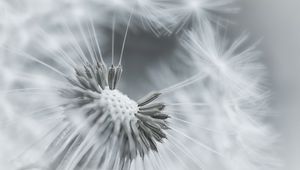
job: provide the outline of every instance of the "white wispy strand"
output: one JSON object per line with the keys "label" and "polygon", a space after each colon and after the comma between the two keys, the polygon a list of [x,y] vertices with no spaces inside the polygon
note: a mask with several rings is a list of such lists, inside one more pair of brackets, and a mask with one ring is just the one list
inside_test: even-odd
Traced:
{"label": "white wispy strand", "polygon": [[[14,4],[4,3],[5,19],[1,21],[1,35],[14,35],[1,40],[1,55],[10,57],[4,62],[11,61],[18,67],[11,68],[6,62],[0,73],[1,77],[0,110],[6,113],[0,115],[0,152],[7,153],[7,157],[0,157],[0,169],[31,168],[74,169],[78,168],[95,170],[101,163],[103,169],[148,170],[164,169],[169,170],[201,170],[274,170],[279,166],[279,162],[274,155],[276,136],[272,129],[262,118],[271,114],[268,104],[270,92],[263,86],[265,81],[265,68],[260,63],[255,44],[249,47],[243,48],[248,36],[244,34],[231,44],[206,20],[212,20],[215,12],[232,12],[233,8],[227,7],[233,2],[229,0],[198,0],[119,0],[107,1],[103,0],[47,1],[30,0],[26,2],[30,10],[19,13]],[[155,147],[143,157],[138,156],[129,163],[120,164],[126,159],[120,159],[120,148],[125,150],[124,153],[134,154],[132,145],[124,149],[126,138],[122,143],[122,138],[115,138],[108,143],[104,142],[108,133],[99,134],[95,131],[105,127],[87,123],[98,115],[89,116],[91,110],[113,110],[98,100],[101,95],[89,89],[81,90],[86,83],[90,86],[94,85],[93,79],[83,79],[75,73],[74,69],[80,68],[81,74],[89,74],[81,66],[102,62],[102,53],[101,44],[105,41],[97,28],[100,24],[111,28],[112,14],[116,17],[117,29],[119,24],[130,25],[129,16],[133,16],[132,27],[141,27],[137,23],[141,22],[142,27],[149,29],[156,35],[161,35],[162,30],[167,33],[178,32],[191,23],[193,29],[184,33],[180,41],[187,52],[180,59],[163,63],[155,62],[149,71],[151,81],[146,84],[161,93],[158,101],[167,107],[160,112],[169,116],[167,120],[169,130],[166,130],[166,140]],[[62,91],[68,94],[69,90],[75,90],[67,95],[75,95],[74,98],[62,98],[58,93]],[[69,79],[79,78],[79,86],[75,87]],[[85,103],[88,96],[92,96],[96,102]],[[70,17],[75,17],[77,22],[67,21]],[[178,69],[175,73],[171,68],[172,63]],[[35,8],[36,2],[40,2],[39,8]],[[112,123],[105,120],[101,125]],[[55,13],[63,9],[63,13]],[[42,29],[38,24],[45,25]],[[10,102],[16,104],[11,107]],[[143,77],[136,77],[143,80]],[[75,96],[84,93],[79,97]]]}
{"label": "white wispy strand", "polygon": [[231,44],[219,34],[221,33],[210,24],[206,23],[186,33],[182,41],[183,45],[190,54],[190,64],[199,71],[203,72],[207,74],[207,78],[201,87],[200,95],[203,102],[209,105],[209,109],[210,117],[212,121],[210,127],[214,129],[221,129],[225,133],[212,135],[212,141],[217,150],[225,157],[218,157],[226,169],[234,170],[243,169],[248,170],[259,169],[263,170],[270,169],[276,169],[280,164],[276,158],[274,147],[277,135],[273,132],[271,127],[266,124],[263,117],[273,113],[268,108],[269,90],[264,87],[265,79],[265,73],[264,68],[260,63],[258,55],[259,53],[255,50],[256,44],[246,48],[244,46],[248,36],[244,34]]}
{"label": "white wispy strand", "polygon": [[[111,20],[111,16],[114,15],[116,20],[116,24],[119,26],[126,25],[129,16],[132,15],[133,20],[131,26],[132,29],[136,29],[136,28],[149,30],[157,36],[161,35],[161,32],[165,32],[170,33],[170,31],[166,25],[166,20],[164,9],[167,6],[164,6],[164,0],[113,0],[109,1],[103,0],[90,0],[86,1],[82,0],[77,0],[70,5],[73,7],[73,11],[82,11],[81,13],[84,17],[84,13],[88,13],[94,19],[99,19],[97,16],[101,15],[102,22],[99,22],[106,27],[110,25]],[[118,27],[117,27],[116,31],[124,31]]]}
{"label": "white wispy strand", "polygon": [[[198,24],[208,20],[215,23],[216,20],[220,21],[221,19],[219,15],[220,13],[225,14],[236,13],[239,9],[233,5],[234,0],[164,0],[162,4],[163,8],[163,12],[168,30],[172,32],[177,33],[194,24]],[[223,18],[224,21],[228,19]]]}

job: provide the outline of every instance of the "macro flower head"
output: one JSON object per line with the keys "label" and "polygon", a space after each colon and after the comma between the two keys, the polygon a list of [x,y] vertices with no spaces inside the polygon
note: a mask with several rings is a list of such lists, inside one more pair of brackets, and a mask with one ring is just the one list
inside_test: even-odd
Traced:
{"label": "macro flower head", "polygon": [[[0,139],[4,145],[0,149],[11,154],[6,159],[0,157],[0,165],[7,169],[104,170],[152,170],[156,169],[177,170],[215,170],[219,169],[232,170],[273,170],[280,166],[279,162],[273,149],[277,139],[271,127],[261,118],[269,114],[269,90],[263,85],[266,80],[264,67],[261,63],[255,44],[248,47],[244,45],[249,36],[243,35],[231,43],[216,27],[220,25],[211,22],[211,12],[232,12],[232,8],[226,7],[233,1],[161,0],[114,0],[109,2],[103,0],[75,1],[63,1],[55,5],[43,6],[48,10],[42,11],[34,20],[30,17],[18,22],[22,17],[11,14],[2,24],[4,29],[3,35],[12,28],[16,29],[17,36],[3,41],[0,48],[1,55],[10,56],[2,63],[12,63],[2,68],[9,75],[0,100],[5,102],[5,116],[0,117],[5,123],[5,128],[1,129]],[[145,32],[151,34],[157,41],[146,44],[147,52],[140,48]],[[129,43],[133,51],[139,51],[140,56],[133,58],[126,50]],[[158,51],[167,47],[172,47],[171,53],[157,54],[155,45],[159,46]],[[27,36],[26,40],[18,45],[13,45],[18,37]],[[174,46],[166,46],[164,39],[173,40]],[[56,11],[65,7],[71,7],[60,13]],[[153,54],[164,56],[148,59]],[[37,14],[34,9],[28,16]],[[16,18],[15,22],[11,22],[9,18]],[[50,20],[45,23],[44,17]],[[172,36],[161,36],[165,33]],[[136,36],[132,41],[131,36]]]}
{"label": "macro flower head", "polygon": [[[114,65],[114,51],[112,54],[111,66],[107,66],[104,61],[93,24],[91,23],[86,32],[80,24],[79,29],[82,37],[81,42],[72,37],[72,48],[75,55],[71,56],[61,48],[51,52],[51,54],[57,54],[61,57],[56,56],[49,58],[51,62],[47,62],[46,60],[18,50],[7,49],[11,54],[21,56],[28,60],[38,64],[43,68],[48,70],[55,74],[50,80],[57,82],[46,85],[45,89],[41,88],[27,88],[19,90],[24,92],[33,91],[37,92],[46,90],[46,103],[55,103],[54,106],[43,107],[29,115],[35,120],[48,122],[53,126],[51,120],[56,120],[54,126],[46,133],[44,151],[42,158],[36,162],[43,162],[44,166],[56,169],[74,169],[79,168],[96,169],[100,168],[109,169],[130,169],[134,161],[140,160],[142,165],[145,158],[154,157],[154,152],[159,152],[159,143],[163,143],[168,138],[167,133],[170,128],[168,121],[171,117],[169,113],[164,111],[167,104],[159,100],[160,96],[194,83],[202,78],[201,74],[195,75],[188,79],[161,90],[151,92],[140,99],[135,101],[131,99],[117,89],[118,84],[121,78],[123,70],[122,64],[123,54],[123,48],[117,65]],[[67,28],[69,36],[73,36],[72,31]],[[19,92],[17,88],[11,92]],[[53,67],[52,60],[57,66]],[[90,43],[97,44],[91,47]],[[84,44],[85,50],[80,44]],[[51,94],[47,94],[48,89]],[[48,36],[45,32],[44,36]]]}

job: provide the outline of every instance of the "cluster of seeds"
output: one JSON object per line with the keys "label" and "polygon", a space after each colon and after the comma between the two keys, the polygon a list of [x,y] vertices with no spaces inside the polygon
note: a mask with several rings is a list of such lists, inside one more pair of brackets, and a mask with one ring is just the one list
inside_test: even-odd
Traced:
{"label": "cluster of seeds", "polygon": [[[69,83],[69,87],[60,90],[60,96],[67,100],[69,102],[63,107],[76,110],[86,108],[84,113],[80,113],[83,115],[84,121],[88,121],[89,127],[88,129],[97,128],[97,136],[103,141],[103,147],[114,147],[112,154],[119,156],[120,160],[119,164],[125,166],[138,156],[143,157],[151,151],[158,151],[157,142],[162,143],[167,137],[164,131],[168,129],[167,119],[170,117],[163,112],[166,104],[159,102],[154,102],[160,97],[161,93],[157,92],[152,92],[142,98],[136,102],[116,89],[122,74],[122,66],[111,66],[108,70],[105,64],[97,62],[95,65],[91,64],[85,64],[75,69],[75,74],[74,78],[66,78]],[[89,156],[90,152],[86,152],[86,155],[82,156],[82,159]],[[112,167],[117,163],[111,160],[110,165]],[[70,119],[77,115],[69,115]],[[80,166],[81,159],[76,162]],[[84,139],[84,134],[88,134],[86,132],[82,133]],[[100,163],[98,166],[102,166]]]}

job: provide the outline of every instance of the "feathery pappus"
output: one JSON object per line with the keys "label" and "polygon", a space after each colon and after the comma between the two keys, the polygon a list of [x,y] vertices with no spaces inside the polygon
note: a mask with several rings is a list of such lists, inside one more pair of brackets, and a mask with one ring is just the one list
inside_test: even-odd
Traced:
{"label": "feathery pappus", "polygon": [[[22,139],[11,137],[11,135],[0,135],[0,139],[9,146],[6,150],[13,150],[13,144],[20,153],[12,152],[17,156],[11,160],[13,164],[2,162],[6,169],[12,169],[75,170],[79,169],[94,170],[110,169],[117,170],[152,170],[156,169],[177,170],[215,170],[219,169],[238,170],[273,170],[280,166],[273,148],[277,140],[274,131],[260,118],[270,113],[268,102],[268,89],[263,87],[265,71],[259,60],[255,45],[243,49],[243,44],[248,38],[245,34],[232,43],[228,43],[205,17],[209,17],[207,11],[231,12],[231,8],[226,8],[231,0],[220,1],[142,0],[116,0],[109,2],[101,0],[91,0],[87,2],[79,0],[72,2],[64,1],[63,5],[57,4],[56,9],[70,5],[75,10],[91,11],[88,15],[79,11],[81,17],[75,22],[57,19],[59,15],[51,13],[58,10],[49,9],[46,15],[51,19],[46,25],[48,31],[34,27],[35,35],[22,43],[26,46],[13,46],[13,42],[2,45],[0,54],[10,56],[13,61],[18,60],[21,64],[12,72],[16,77],[10,88],[1,94],[8,97],[2,100],[12,101],[14,109],[4,109],[14,113],[14,118],[18,117],[17,122],[6,121],[8,125],[3,132],[8,134],[10,128],[19,127],[12,133],[17,135],[25,131],[28,135]],[[148,76],[141,74],[127,81],[130,75],[126,73],[125,61],[135,63],[124,56],[129,31],[138,27],[149,30],[159,38],[165,30],[170,34],[183,31],[177,39],[179,46],[176,50],[186,51],[161,61],[156,61],[147,69]],[[104,33],[97,28],[104,25],[112,30],[111,49],[104,49],[102,45],[108,42],[102,39]],[[125,35],[121,42],[119,54],[115,52],[115,32],[124,29],[117,24],[125,25]],[[142,63],[129,65],[139,73],[142,69],[146,69]],[[132,90],[138,98],[132,97],[132,94],[123,87],[127,82]],[[137,82],[145,82],[140,86],[145,89],[136,88]],[[95,20],[98,16],[107,16],[99,21]],[[193,22],[189,30],[185,27],[189,22]],[[134,17],[143,23],[139,26]],[[150,87],[153,92],[143,92]],[[70,16],[75,14],[66,12]],[[5,30],[9,31],[9,24]],[[98,8],[104,11],[98,12]],[[5,21],[2,25],[7,26]]]}
{"label": "feathery pappus", "polygon": [[199,25],[192,30],[186,32],[181,40],[182,44],[189,53],[190,59],[185,61],[193,61],[187,64],[199,72],[204,72],[206,79],[202,83],[199,97],[201,96],[200,100],[209,105],[210,111],[209,111],[212,122],[211,128],[216,129],[222,129],[223,133],[219,134],[212,134],[213,141],[214,145],[218,151],[224,154],[224,157],[219,158],[223,165],[222,168],[231,170],[240,169],[274,169],[279,168],[281,164],[274,150],[277,144],[278,136],[271,127],[264,123],[264,117],[269,115],[273,112],[269,105],[271,91],[267,88],[266,83],[267,79],[265,66],[261,62],[261,54],[257,49],[258,42],[247,46],[248,34],[243,34],[231,43],[224,37],[222,37],[221,31],[215,28],[209,23]]}
{"label": "feathery pappus", "polygon": [[[197,74],[186,80],[164,89],[152,92],[136,101],[132,100],[126,95],[116,89],[121,77],[123,70],[122,63],[126,34],[123,43],[124,43],[118,64],[114,66],[114,53],[112,53],[112,65],[107,67],[102,56],[101,51],[93,24],[86,31],[80,25],[82,40],[86,47],[88,54],[86,55],[84,50],[76,40],[71,44],[77,52],[77,56],[70,57],[63,49],[59,49],[60,57],[52,57],[51,59],[59,65],[57,68],[33,55],[15,49],[13,50],[7,49],[12,54],[19,55],[41,65],[58,75],[57,82],[53,88],[51,84],[45,89],[38,88],[26,89],[19,89],[26,92],[31,91],[47,90],[52,93],[46,99],[50,99],[49,103],[58,103],[56,106],[43,108],[33,113],[33,119],[37,118],[47,122],[49,120],[55,120],[55,126],[47,133],[47,137],[51,136],[52,138],[45,148],[43,159],[37,162],[48,162],[44,165],[52,169],[131,169],[133,162],[139,160],[141,165],[136,168],[140,169],[144,164],[145,157],[155,157],[155,153],[159,151],[159,142],[162,145],[167,138],[167,131],[171,128],[168,124],[169,114],[163,111],[167,105],[162,101],[157,101],[160,96],[193,83],[202,78],[202,74]],[[91,42],[95,43],[97,48],[90,45]],[[69,31],[70,36],[74,35],[70,29]],[[64,73],[59,69],[65,69]]]}

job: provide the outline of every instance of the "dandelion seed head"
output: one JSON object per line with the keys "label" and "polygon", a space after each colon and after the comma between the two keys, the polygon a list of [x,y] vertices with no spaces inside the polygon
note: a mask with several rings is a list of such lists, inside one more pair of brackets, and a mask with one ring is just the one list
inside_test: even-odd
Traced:
{"label": "dandelion seed head", "polygon": [[127,119],[131,120],[135,118],[133,114],[138,112],[138,108],[137,103],[129,98],[118,90],[111,90],[107,87],[102,91],[102,95],[101,93],[99,101],[99,106],[108,112],[112,117],[113,121],[115,121],[118,119],[122,119],[120,120],[125,121],[125,119]]}
{"label": "dandelion seed head", "polygon": [[[45,135],[37,135],[38,141],[34,141],[34,145],[41,145],[37,150],[37,159],[30,154],[24,155],[25,161],[20,166],[31,163],[35,164],[42,162],[49,169],[105,169],[126,170],[149,169],[228,169],[232,170],[241,169],[275,169],[262,167],[261,164],[272,164],[271,155],[268,148],[273,141],[272,132],[264,128],[263,124],[254,117],[257,112],[262,112],[261,108],[265,98],[260,98],[261,90],[259,84],[262,73],[255,61],[253,47],[240,52],[238,50],[245,37],[239,39],[231,45],[221,41],[220,37],[203,19],[212,19],[211,12],[230,12],[231,8],[227,8],[231,0],[220,1],[194,0],[115,0],[111,1],[95,0],[86,1],[78,0],[71,10],[71,16],[79,16],[79,23],[86,19],[88,13],[92,15],[91,20],[97,18],[95,30],[92,22],[86,33],[83,28],[67,27],[62,31],[69,31],[63,36],[52,30],[41,44],[42,47],[50,47],[47,52],[58,52],[54,54],[36,55],[29,57],[25,53],[20,54],[31,61],[40,64],[53,74],[45,74],[42,79],[35,76],[29,81],[35,79],[37,87],[51,85],[44,88],[52,94],[44,94],[45,98],[37,97],[27,91],[27,95],[20,99],[26,101],[40,110],[33,113],[40,115],[39,119],[34,119],[38,125],[34,125],[30,122],[25,125],[33,128],[27,130],[23,127],[21,132],[16,133],[6,132],[4,134],[24,134],[23,131],[32,133],[45,126]],[[102,24],[112,24],[110,14],[114,14],[112,27],[118,29],[120,24],[127,24],[129,28],[140,26],[148,28],[157,35],[165,31],[169,33],[177,32],[191,26],[195,28],[183,34],[182,45],[187,49],[188,53],[180,56],[183,62],[169,63],[154,62],[155,67],[148,70],[151,81],[142,81],[130,82],[136,85],[141,82],[141,86],[146,88],[149,84],[156,84],[156,88],[163,90],[151,92],[138,100],[133,100],[127,90],[121,90],[117,87],[121,80],[123,69],[121,65],[107,67],[102,60],[101,51],[97,52],[98,40],[103,41],[102,36],[98,37],[95,33]],[[130,75],[134,79],[145,78],[140,73],[141,69],[136,67],[138,74]],[[175,83],[180,80],[196,70],[197,74],[181,82]],[[138,96],[142,90],[134,86],[134,91]],[[69,47],[69,42],[65,42],[69,36],[73,39]],[[179,69],[176,73],[169,66],[174,66]],[[41,102],[29,102],[30,97]],[[12,140],[8,140],[4,143],[10,144]],[[49,20],[50,25],[54,24],[53,20]],[[23,113],[26,107],[20,107]],[[183,68],[186,63],[190,68]],[[83,42],[86,48],[81,49]],[[38,15],[42,19],[46,15]],[[137,63],[129,59],[129,63]],[[57,42],[53,37],[59,37]],[[156,65],[162,65],[159,70]],[[134,64],[129,67],[136,68]],[[29,46],[33,44],[23,43]],[[182,88],[194,84],[188,88]],[[23,142],[28,140],[17,140]]]}
{"label": "dandelion seed head", "polygon": [[[115,152],[120,155],[121,162],[135,159],[139,154],[142,158],[151,151],[158,151],[157,144],[158,142],[162,143],[166,136],[165,132],[168,128],[167,120],[169,116],[163,113],[165,106],[163,103],[155,102],[162,93],[154,92],[150,93],[136,102],[123,93],[116,89],[122,73],[122,66],[112,66],[107,69],[105,65],[97,63],[96,65],[88,64],[82,67],[75,68],[75,79],[67,78],[71,86],[71,87],[60,90],[61,97],[65,98],[67,102],[66,108],[77,110],[81,108],[84,112],[82,118],[88,121],[89,126],[88,131],[92,131],[93,127],[97,129],[99,137],[103,139],[104,137],[104,145],[111,145],[115,147]],[[69,119],[74,119],[74,114],[72,114]]]}

